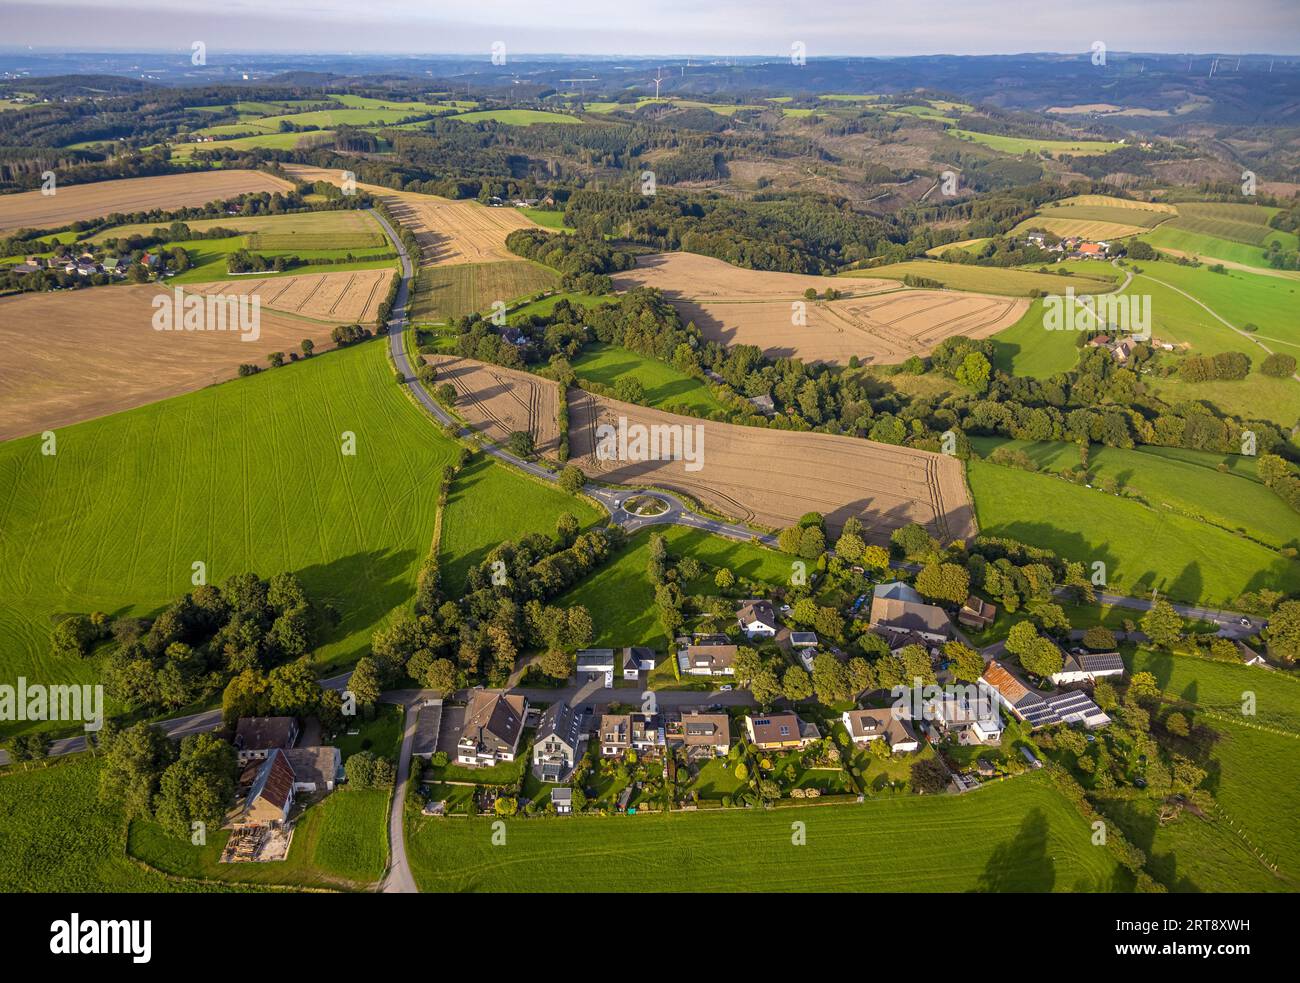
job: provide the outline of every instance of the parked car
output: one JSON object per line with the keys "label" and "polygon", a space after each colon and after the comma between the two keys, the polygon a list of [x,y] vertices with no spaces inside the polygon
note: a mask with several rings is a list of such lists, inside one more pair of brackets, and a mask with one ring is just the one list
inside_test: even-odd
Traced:
{"label": "parked car", "polygon": [[1242,627],[1249,628],[1253,626],[1249,618],[1243,616],[1243,617],[1239,619],[1239,623]]}

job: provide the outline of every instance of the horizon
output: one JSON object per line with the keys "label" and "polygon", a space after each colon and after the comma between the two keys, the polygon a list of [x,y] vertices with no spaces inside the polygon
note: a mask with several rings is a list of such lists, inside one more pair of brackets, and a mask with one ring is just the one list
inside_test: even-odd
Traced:
{"label": "horizon", "polygon": [[[1212,0],[1154,0],[1135,10],[1120,0],[1094,0],[1082,19],[1077,8],[1016,3],[1012,12],[993,0],[938,4],[900,11],[890,4],[819,0],[793,11],[777,0],[725,1],[704,8],[684,0],[666,0],[653,11],[628,11],[590,0],[579,0],[545,11],[519,0],[485,0],[473,10],[445,14],[405,0],[375,0],[362,10],[341,0],[284,0],[270,16],[256,0],[199,0],[180,11],[160,0],[111,0],[96,5],[80,0],[3,3],[10,44],[0,48],[5,52],[112,54],[161,54],[188,51],[193,40],[203,40],[213,54],[323,54],[339,56],[459,57],[483,54],[499,41],[520,57],[552,54],[556,57],[640,57],[785,58],[795,42],[805,46],[808,59],[1055,54],[1085,53],[1099,40],[1111,51],[1149,54],[1300,55],[1300,6],[1285,0],[1248,0],[1227,12]],[[285,48],[283,39],[290,31],[300,44]],[[411,43],[419,35],[429,35],[430,44]],[[682,52],[682,39],[689,39],[694,52]]]}

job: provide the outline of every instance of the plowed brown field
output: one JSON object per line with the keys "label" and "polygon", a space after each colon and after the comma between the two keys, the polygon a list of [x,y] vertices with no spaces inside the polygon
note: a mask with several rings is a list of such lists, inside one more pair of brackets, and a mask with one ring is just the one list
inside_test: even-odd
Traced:
{"label": "plowed brown field", "polygon": [[377,318],[379,306],[387,292],[394,273],[390,268],[369,270],[268,278],[249,276],[237,279],[185,285],[183,289],[190,293],[245,296],[259,294],[263,308],[336,324],[373,322]]}
{"label": "plowed brown field", "polygon": [[[791,525],[809,511],[821,512],[837,530],[850,515],[860,517],[873,541],[883,543],[895,528],[918,521],[940,539],[970,538],[977,530],[960,460],[941,455],[849,437],[748,427],[695,419],[604,398],[574,389],[569,396],[571,460],[592,478],[610,483],[658,487],[687,494],[708,507],[735,519],[775,528]],[[597,458],[597,427],[603,423],[616,427],[621,416],[630,424],[700,426],[704,429],[700,470],[688,471],[684,461],[610,461]]]}
{"label": "plowed brown field", "polygon": [[201,205],[245,193],[285,191],[292,187],[289,183],[259,171],[232,169],[126,179],[57,187],[55,194],[47,196],[38,191],[0,196],[0,235],[20,228],[57,229],[79,220],[89,220],[113,214]]}
{"label": "plowed brown field", "polygon": [[238,333],[227,331],[154,331],[152,301],[161,291],[158,285],[94,287],[74,292],[29,294],[0,298],[0,348],[4,353],[0,379],[0,440],[43,431],[138,406],[234,378],[240,363],[265,365],[269,352],[297,350],[302,339],[311,338],[319,350],[330,345],[329,333],[335,322],[319,323],[267,310],[261,311],[259,340],[243,341]]}
{"label": "plowed brown field", "polygon": [[[769,357],[798,357],[806,361],[844,365],[855,355],[864,362],[897,363],[912,355],[929,353],[942,339],[958,334],[984,339],[1016,322],[1028,307],[1028,300],[964,292],[899,289],[896,280],[828,278],[747,270],[710,258],[680,252],[643,258],[636,268],[613,278],[619,290],[641,285],[660,288],[686,321],[693,321],[706,338],[725,344],[751,344],[762,348]],[[842,300],[805,302],[803,325],[794,324],[794,304],[809,286],[821,293],[831,286],[847,294]]]}
{"label": "plowed brown field", "polygon": [[454,356],[427,356],[437,370],[436,384],[451,383],[458,393],[456,409],[469,425],[493,442],[502,443],[514,432],[528,432],[533,436],[535,448],[541,455],[554,457],[558,449],[559,439],[557,424],[559,391],[556,383],[531,374]]}

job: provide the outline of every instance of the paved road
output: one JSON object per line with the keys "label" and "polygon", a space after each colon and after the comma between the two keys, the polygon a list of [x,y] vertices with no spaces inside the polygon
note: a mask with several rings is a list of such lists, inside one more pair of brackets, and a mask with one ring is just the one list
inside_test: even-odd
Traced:
{"label": "paved road", "polygon": [[[612,521],[630,532],[655,524],[677,524],[745,541],[757,541],[774,547],[777,537],[756,532],[742,525],[702,516],[693,512],[678,498],[670,492],[654,489],[651,493],[667,502],[668,508],[663,514],[652,517],[635,516],[622,508],[622,503],[638,491],[626,488],[612,488],[589,482],[583,488],[583,493],[600,503],[611,516]],[[406,313],[409,285],[413,272],[410,258],[396,233],[382,215],[371,211],[397,249],[402,270],[402,277],[389,325],[389,346],[395,365],[416,398],[432,415],[462,438],[473,439],[477,434],[454,419],[433,397],[418,379],[405,350],[403,334],[408,327]],[[484,453],[542,480],[558,483],[558,473],[534,462],[522,459],[497,446],[482,447]]]}
{"label": "paved road", "polygon": [[[222,710],[215,708],[188,715],[161,720],[154,723],[168,736],[177,740],[191,734],[209,732],[220,729],[222,725]],[[84,735],[55,740],[49,745],[48,753],[51,757],[80,752],[87,750],[87,741]],[[351,671],[319,681],[323,688],[342,691],[351,675]],[[10,759],[7,750],[0,749],[0,766],[9,765]]]}
{"label": "paved road", "polygon": [[388,870],[381,886],[381,893],[418,893],[418,888],[411,873],[405,849],[404,822],[406,796],[419,704],[414,701],[389,701],[403,704],[405,716],[405,728],[398,761],[396,787],[391,807],[389,832],[391,857]]}

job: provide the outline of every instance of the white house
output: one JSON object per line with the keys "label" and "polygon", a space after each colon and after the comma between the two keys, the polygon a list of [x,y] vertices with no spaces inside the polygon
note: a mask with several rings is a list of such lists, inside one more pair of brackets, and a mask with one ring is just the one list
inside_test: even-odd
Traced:
{"label": "white house", "polygon": [[654,650],[646,647],[629,647],[623,649],[623,678],[631,680],[639,679],[642,673],[648,673],[654,670],[656,659]]}
{"label": "white house", "polygon": [[780,626],[770,600],[752,599],[743,602],[737,614],[738,622],[741,629],[749,638],[771,638],[775,636]]}
{"label": "white house", "polygon": [[579,680],[594,681],[602,676],[605,688],[611,688],[613,684],[613,675],[615,664],[615,655],[613,649],[588,649],[577,652],[577,672]]}
{"label": "white house", "polygon": [[683,673],[694,676],[735,676],[734,662],[738,652],[738,646],[729,644],[710,644],[708,645],[690,645],[678,651],[679,668]]}
{"label": "white house", "polygon": [[1066,683],[1093,682],[1099,678],[1110,676],[1122,676],[1126,670],[1119,652],[1101,653],[1073,652],[1065,655],[1062,670],[1051,675],[1050,680],[1057,685]]}

